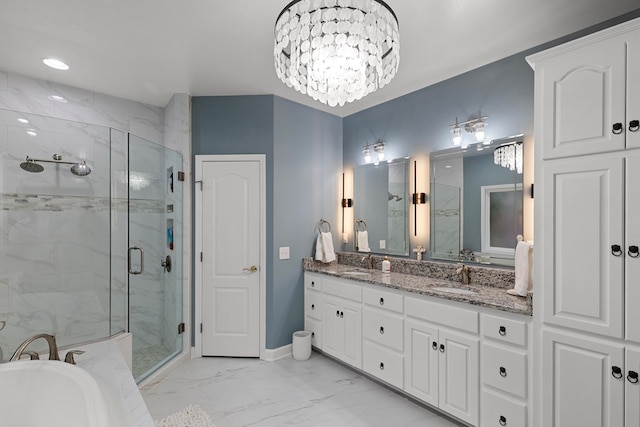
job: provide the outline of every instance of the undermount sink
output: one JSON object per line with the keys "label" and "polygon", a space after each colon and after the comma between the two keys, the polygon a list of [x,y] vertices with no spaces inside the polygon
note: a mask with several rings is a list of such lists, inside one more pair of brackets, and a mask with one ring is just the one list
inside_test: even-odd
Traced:
{"label": "undermount sink", "polygon": [[465,295],[474,294],[478,292],[466,289],[461,288],[449,287],[433,287],[432,289],[434,290],[451,293]]}
{"label": "undermount sink", "polygon": [[355,276],[370,276],[370,274],[369,272],[357,271],[346,271],[342,273],[345,274]]}
{"label": "undermount sink", "polygon": [[26,360],[0,364],[0,410],[2,425],[28,427],[51,426],[80,427],[110,427],[109,411],[98,383],[88,372],[81,368],[61,361],[37,360]]}

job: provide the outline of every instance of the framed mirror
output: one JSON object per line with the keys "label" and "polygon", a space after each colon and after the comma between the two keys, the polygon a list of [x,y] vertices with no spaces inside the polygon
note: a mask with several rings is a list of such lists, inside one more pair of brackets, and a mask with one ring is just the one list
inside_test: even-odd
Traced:
{"label": "framed mirror", "polygon": [[523,135],[491,141],[489,144],[476,144],[463,149],[459,147],[431,153],[430,158],[431,176],[430,180],[431,222],[430,246],[431,258],[512,266],[517,241],[516,236],[523,233]]}
{"label": "framed mirror", "polygon": [[377,165],[373,164],[357,165],[354,170],[354,250],[361,252],[370,252],[397,255],[409,255],[409,164],[408,159],[397,159],[387,162],[382,162]]}

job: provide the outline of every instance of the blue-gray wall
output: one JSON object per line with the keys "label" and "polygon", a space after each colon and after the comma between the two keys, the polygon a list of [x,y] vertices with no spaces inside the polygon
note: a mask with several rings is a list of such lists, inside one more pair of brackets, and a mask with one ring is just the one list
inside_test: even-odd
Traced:
{"label": "blue-gray wall", "polygon": [[[313,255],[316,223],[323,217],[335,226],[338,200],[337,179],[342,170],[342,120],[338,117],[271,95],[258,96],[194,97],[192,101],[192,142],[194,155],[209,154],[265,154],[267,159],[266,182],[267,215],[266,318],[266,348],[274,349],[291,343],[293,331],[304,329],[303,308],[303,280],[301,259]],[[281,245],[290,247],[290,260],[279,260],[278,249]]]}

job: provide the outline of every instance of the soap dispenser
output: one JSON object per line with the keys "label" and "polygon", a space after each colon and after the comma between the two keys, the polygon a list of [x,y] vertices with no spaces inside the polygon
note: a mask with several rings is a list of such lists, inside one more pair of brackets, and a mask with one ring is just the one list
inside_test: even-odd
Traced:
{"label": "soap dispenser", "polygon": [[390,273],[390,262],[387,256],[385,256],[382,262],[382,273]]}

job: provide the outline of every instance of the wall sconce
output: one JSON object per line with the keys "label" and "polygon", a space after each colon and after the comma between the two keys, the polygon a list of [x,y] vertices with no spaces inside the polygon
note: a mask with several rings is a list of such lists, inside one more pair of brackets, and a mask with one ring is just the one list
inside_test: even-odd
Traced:
{"label": "wall sconce", "polygon": [[385,159],[384,146],[384,142],[381,138],[376,143],[371,145],[367,142],[363,150],[365,163],[372,163],[371,147],[376,154],[376,158],[373,163],[377,165],[377,164]]}
{"label": "wall sconce", "polygon": [[412,203],[414,206],[414,236],[417,236],[417,204],[425,204],[427,196],[425,192],[417,193],[417,162],[418,161],[414,160],[414,192],[412,195]]}
{"label": "wall sconce", "polygon": [[476,142],[483,142],[485,138],[485,128],[486,124],[485,121],[489,116],[482,116],[479,110],[477,118],[476,118],[462,122],[459,122],[457,116],[455,123],[449,126],[453,127],[452,134],[452,141],[455,146],[461,145],[462,141],[462,134],[461,132],[463,126],[465,131],[473,134]]}

